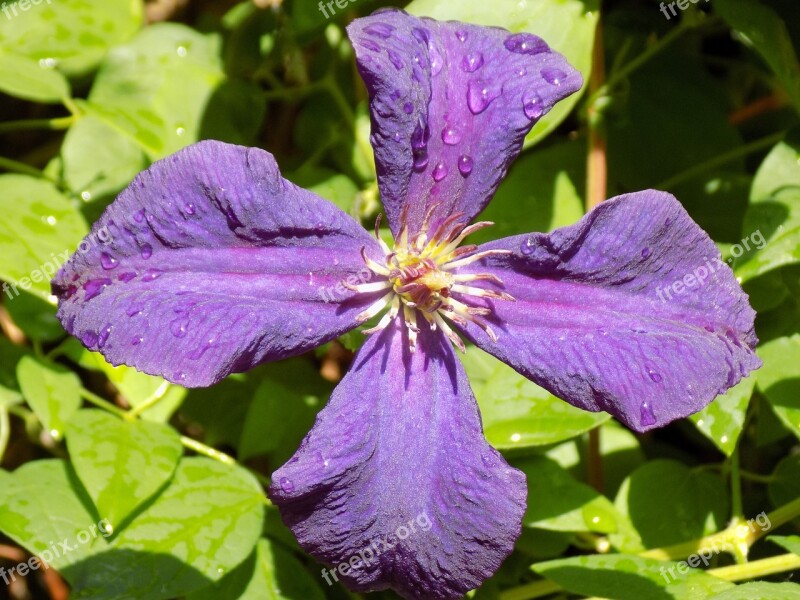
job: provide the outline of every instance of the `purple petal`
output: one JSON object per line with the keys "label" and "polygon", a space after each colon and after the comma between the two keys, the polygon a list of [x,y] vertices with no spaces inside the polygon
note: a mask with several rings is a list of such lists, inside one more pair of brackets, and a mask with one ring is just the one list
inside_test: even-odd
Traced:
{"label": "purple petal", "polygon": [[336,571],[337,577],[359,592],[391,588],[405,598],[436,599],[459,598],[493,574],[512,549],[519,532],[527,498],[524,474],[510,467],[484,439],[477,406],[464,372],[449,343],[440,333],[423,328],[416,353],[409,354],[406,329],[398,322],[368,339],[295,456],[274,474],[270,495],[302,547],[322,562],[335,566],[362,556],[360,567]]}
{"label": "purple petal", "polygon": [[495,310],[490,324],[500,338],[495,345],[478,327],[467,326],[467,334],[475,343],[559,397],[585,410],[609,412],[633,429],[643,432],[696,412],[762,364],[755,354],[754,310],[711,239],[691,219],[673,195],[652,190],[615,198],[600,205],[575,225],[544,234],[511,237],[480,247],[508,249],[511,255],[491,257],[462,271],[487,272],[499,277],[516,302],[486,301]]}
{"label": "purple petal", "polygon": [[381,252],[375,241],[360,225],[329,202],[282,179],[272,156],[264,151],[209,141],[197,144],[159,162],[138,176],[108,209],[52,283],[60,302],[58,316],[65,328],[91,349],[100,351],[113,364],[125,364],[189,387],[211,385],[230,373],[246,370],[262,362],[302,353],[355,327],[355,315],[375,297],[367,294],[349,302],[353,294],[340,285],[342,281],[367,281],[370,276],[359,253],[362,248],[379,257]]}
{"label": "purple petal", "polygon": [[528,33],[514,34],[502,29],[416,18],[398,9],[355,20],[347,29],[356,51],[358,65],[371,97],[372,137],[382,198],[393,233],[398,235],[403,208],[408,208],[407,221],[412,234],[419,230],[428,209],[436,205],[431,222],[462,211],[467,222],[480,212],[490,200],[533,125],[559,101],[582,88],[582,77],[559,53],[552,51],[542,39]]}

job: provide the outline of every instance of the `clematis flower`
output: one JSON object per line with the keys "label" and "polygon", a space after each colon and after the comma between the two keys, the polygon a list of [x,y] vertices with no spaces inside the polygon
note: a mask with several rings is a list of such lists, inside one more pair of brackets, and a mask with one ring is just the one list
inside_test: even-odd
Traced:
{"label": "clematis flower", "polygon": [[[391,248],[333,205],[283,179],[272,156],[264,151],[208,141],[186,148],[140,174],[93,226],[111,231],[114,242],[73,256],[53,280],[64,328],[114,364],[126,364],[186,386],[207,386],[258,364],[302,354],[372,319],[365,344],[295,455],[274,474],[269,494],[303,548],[331,568],[323,574],[362,591],[392,588],[406,598],[458,598],[491,576],[514,547],[526,504],[526,479],[484,440],[477,404],[453,346],[463,350],[465,338],[569,403],[589,411],[607,411],[636,431],[646,431],[696,412],[761,364],[755,355],[754,312],[714,244],[670,194],[651,190],[608,200],[572,226],[550,233],[515,236],[479,246],[463,243],[470,234],[490,224],[473,221],[492,197],[532,126],[560,100],[581,88],[582,77],[541,39],[531,34],[418,18],[393,10],[355,21],[348,29],[369,94],[379,186],[394,243]],[[696,283],[664,296],[691,275]]]}

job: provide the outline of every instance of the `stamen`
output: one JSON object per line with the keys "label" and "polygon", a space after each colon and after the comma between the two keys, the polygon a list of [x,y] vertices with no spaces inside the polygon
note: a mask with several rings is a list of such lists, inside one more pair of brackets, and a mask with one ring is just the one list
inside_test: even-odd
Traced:
{"label": "stamen", "polygon": [[404,315],[406,327],[408,331],[409,339],[410,352],[414,353],[416,349],[417,337],[419,330],[416,324],[411,321],[414,320],[414,310],[406,305],[404,307]]}
{"label": "stamen", "polygon": [[490,281],[501,285],[503,284],[502,280],[493,274],[484,273],[482,274],[457,274],[452,276],[453,282],[467,282],[483,280]]}
{"label": "stamen", "polygon": [[379,291],[390,288],[394,285],[389,280],[355,285],[353,285],[343,281],[343,287],[358,293],[367,293]]}
{"label": "stamen", "polygon": [[400,307],[400,296],[395,295],[392,301],[390,310],[384,315],[376,326],[362,331],[363,335],[370,335],[385,329],[398,314]]}
{"label": "stamen", "polygon": [[466,348],[462,339],[451,329],[438,312],[433,314],[433,318],[438,326],[442,331],[450,340],[462,353],[466,353]]}
{"label": "stamen", "polygon": [[492,310],[486,307],[476,307],[470,306],[459,301],[454,298],[448,297],[446,302],[447,306],[451,307],[455,312],[469,319],[473,315],[487,315],[491,314]]}
{"label": "stamen", "polygon": [[361,323],[367,321],[378,314],[382,310],[390,303],[395,295],[393,291],[390,291],[367,309],[356,316],[356,322]]}
{"label": "stamen", "polygon": [[515,301],[514,297],[506,293],[472,286],[468,286],[457,284],[451,287],[451,291],[468,295],[511,301]]}
{"label": "stamen", "polygon": [[361,251],[361,256],[364,261],[366,266],[375,273],[381,275],[385,276],[389,276],[390,272],[388,268],[370,259],[366,254],[366,248],[362,246]]}
{"label": "stamen", "polygon": [[383,240],[380,235],[380,225],[382,218],[382,213],[378,213],[375,224],[375,237],[384,252],[385,256],[391,254],[391,250],[387,244]]}
{"label": "stamen", "polygon": [[497,249],[488,250],[474,254],[463,259],[452,262],[445,263],[439,267],[442,270],[450,270],[462,267],[487,257],[489,256],[510,255],[514,253],[511,250]]}
{"label": "stamen", "polygon": [[455,250],[461,243],[464,239],[473,233],[490,226],[494,225],[494,223],[486,221],[487,222],[479,222],[469,226],[462,230],[460,234],[446,246],[439,250],[434,252],[434,255],[446,255]]}

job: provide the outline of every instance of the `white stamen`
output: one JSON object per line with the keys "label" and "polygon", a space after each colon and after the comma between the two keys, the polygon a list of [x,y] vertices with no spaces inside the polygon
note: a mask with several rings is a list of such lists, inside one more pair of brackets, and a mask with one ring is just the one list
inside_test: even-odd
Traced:
{"label": "white stamen", "polygon": [[439,265],[441,270],[450,270],[462,267],[487,257],[497,255],[510,255],[514,253],[511,250],[495,249],[476,253],[460,260]]}
{"label": "white stamen", "polygon": [[361,323],[367,321],[378,314],[382,310],[390,303],[395,295],[393,291],[390,291],[366,310],[356,316],[356,322]]}
{"label": "white stamen", "polygon": [[388,279],[383,281],[375,282],[356,285],[352,285],[346,282],[343,283],[343,287],[358,293],[367,293],[379,291],[390,288],[394,285]]}

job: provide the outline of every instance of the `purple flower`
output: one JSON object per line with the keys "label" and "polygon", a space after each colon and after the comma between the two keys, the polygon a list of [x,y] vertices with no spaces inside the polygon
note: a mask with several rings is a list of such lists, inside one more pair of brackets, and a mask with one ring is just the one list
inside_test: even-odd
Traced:
{"label": "purple flower", "polygon": [[381,194],[395,242],[390,248],[330,203],[282,179],[272,156],[262,150],[206,141],[188,148],[142,172],[95,224],[112,232],[114,242],[73,256],[53,281],[63,327],[114,364],[123,363],[187,386],[206,386],[261,363],[301,354],[375,317],[364,346],[294,457],[274,474],[270,495],[303,548],[332,568],[324,572],[325,580],[342,579],[354,590],[394,589],[406,598],[458,598],[493,574],[515,545],[526,504],[526,481],[484,440],[477,405],[453,346],[464,349],[463,337],[573,405],[592,411],[607,410],[634,430],[645,431],[696,412],[761,364],[755,355],[754,312],[713,243],[671,195],[653,190],[621,196],[603,204],[574,225],[551,233],[516,236],[477,247],[461,243],[485,223],[470,224],[491,198],[534,123],[562,99],[580,89],[583,80],[565,59],[532,34],[415,18],[395,9],[356,21],[348,28],[371,99],[372,131]]}

